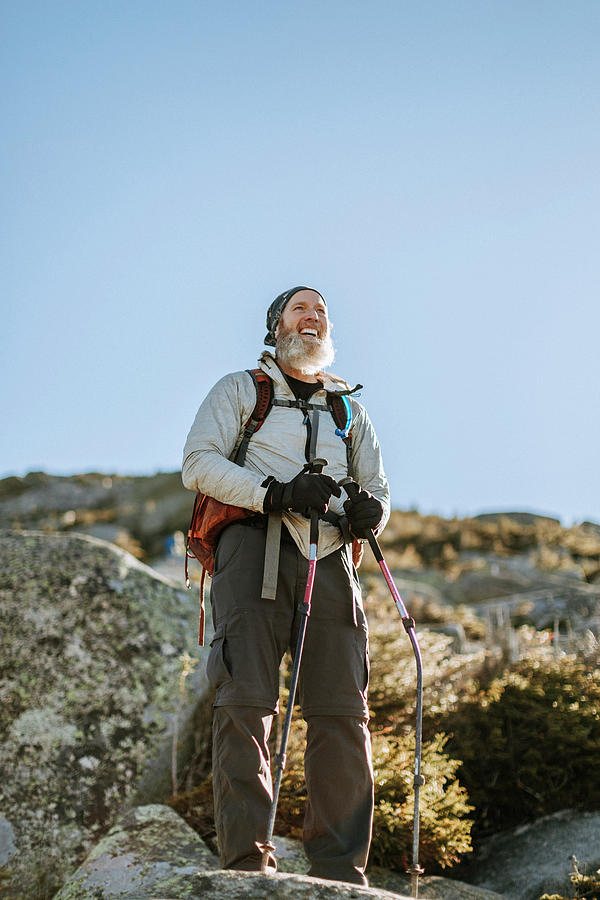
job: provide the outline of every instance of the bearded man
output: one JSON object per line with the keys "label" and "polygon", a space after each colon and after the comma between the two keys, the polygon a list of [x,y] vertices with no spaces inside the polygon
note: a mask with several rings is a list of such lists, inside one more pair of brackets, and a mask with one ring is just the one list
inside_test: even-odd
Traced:
{"label": "bearded man", "polygon": [[[210,597],[214,632],[207,664],[208,679],[215,691],[213,719],[213,779],[216,829],[223,868],[259,870],[272,796],[268,740],[274,715],[279,712],[279,666],[287,649],[294,653],[306,580],[309,551],[309,510],[318,510],[320,517],[316,574],[298,688],[299,700],[307,728],[305,771],[308,798],[302,838],[313,876],[366,885],[365,871],[372,831],[373,786],[367,700],[368,670],[368,632],[352,550],[352,540],[382,529],[389,515],[389,493],[377,438],[364,407],[351,396],[353,389],[341,379],[325,371],[334,359],[327,305],[320,292],[302,285],[280,294],[268,309],[266,345],[275,346],[275,355],[265,350],[258,361],[273,383],[273,407],[248,444],[243,468],[232,461],[258,397],[252,376],[247,370],[227,375],[216,384],[201,405],[185,444],[182,476],[185,487],[250,511],[248,517],[225,527],[218,542]],[[351,415],[350,436],[334,422],[327,398],[341,394]],[[344,502],[337,482],[350,473],[362,488],[356,498]],[[321,474],[306,472],[306,463],[320,456],[329,462]]]}

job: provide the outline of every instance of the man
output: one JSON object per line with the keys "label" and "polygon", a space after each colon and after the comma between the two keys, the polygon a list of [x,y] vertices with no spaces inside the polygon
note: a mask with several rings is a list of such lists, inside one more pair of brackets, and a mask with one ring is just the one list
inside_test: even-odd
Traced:
{"label": "man", "polygon": [[[377,438],[364,408],[350,396],[352,389],[342,380],[324,371],[334,356],[326,301],[317,290],[302,286],[285,291],[268,307],[266,344],[275,347],[275,355],[263,351],[259,367],[272,378],[275,404],[249,443],[243,468],[231,461],[256,403],[256,388],[248,371],[229,374],[216,384],[201,405],[185,445],[182,477],[186,487],[251,511],[252,515],[223,529],[216,551],[210,599],[215,630],[206,672],[216,692],[213,721],[213,777],[216,826],[223,868],[259,870],[272,794],[268,740],[274,714],[278,714],[279,664],[288,647],[294,653],[306,580],[309,549],[309,510],[315,509],[328,518],[319,522],[318,561],[298,687],[299,699],[307,727],[305,770],[308,798],[303,837],[311,875],[362,884],[372,834],[373,786],[367,701],[368,635],[357,575],[352,563],[351,538],[365,538],[370,528],[381,531],[389,515],[389,494]],[[351,412],[350,445],[327,407],[328,392],[346,397]],[[355,501],[344,500],[337,482],[348,475],[348,469],[362,489]],[[329,461],[321,475],[301,470],[317,456]],[[267,571],[275,568],[276,587],[266,589]]]}

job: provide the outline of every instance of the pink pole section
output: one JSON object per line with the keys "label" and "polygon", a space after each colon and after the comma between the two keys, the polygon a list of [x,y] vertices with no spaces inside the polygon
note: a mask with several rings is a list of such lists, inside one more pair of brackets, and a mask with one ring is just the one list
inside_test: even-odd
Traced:
{"label": "pink pole section", "polygon": [[394,582],[387,564],[384,559],[381,559],[379,564],[385,579],[400,614],[403,619],[408,617],[408,613],[398,591]]}
{"label": "pink pole section", "polygon": [[[305,591],[304,602],[306,605],[306,616],[310,615],[311,609],[313,587],[316,571],[316,547],[311,544],[308,568],[307,581]],[[313,557],[313,547],[315,554]]]}

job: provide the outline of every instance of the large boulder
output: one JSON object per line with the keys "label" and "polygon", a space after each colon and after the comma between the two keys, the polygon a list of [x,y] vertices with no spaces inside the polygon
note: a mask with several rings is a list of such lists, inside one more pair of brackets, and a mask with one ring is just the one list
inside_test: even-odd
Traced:
{"label": "large boulder", "polygon": [[[360,898],[376,900],[396,900],[400,897],[410,898],[410,889],[400,892],[379,887],[365,887],[289,873],[277,873],[273,875],[264,875],[254,872],[240,872],[219,870],[212,872],[199,872],[197,876],[198,892],[190,896],[189,900],[200,900],[204,897],[219,900],[273,900],[295,900],[300,897],[304,900],[346,900],[356,900]],[[435,885],[430,891],[427,885],[419,890],[419,896],[425,900],[501,900],[498,895],[466,885],[453,884],[446,879],[441,878],[432,880]]]}
{"label": "large boulder", "polygon": [[[197,891],[188,900],[201,900],[206,897],[215,900],[301,900],[361,900],[398,900],[399,895],[390,891],[289,873],[279,873],[264,875],[258,872],[243,872],[228,870],[220,870],[213,872],[198,872],[197,877]],[[168,900],[175,900],[174,896]]]}
{"label": "large boulder", "polygon": [[458,874],[473,884],[501,893],[508,900],[537,900],[544,893],[572,897],[575,891],[569,877],[572,870],[572,857],[576,858],[589,875],[600,867],[600,812],[566,810],[545,817],[535,822],[493,836],[485,841],[472,861],[459,868]]}
{"label": "large boulder", "polygon": [[144,900],[159,897],[175,897],[181,900],[197,896],[198,881],[197,874],[199,870],[216,869],[219,863],[198,835],[174,812],[167,806],[154,804],[133,809],[123,816],[91,852],[80,867],[56,895],[54,900],[97,900],[99,895],[104,900]]}
{"label": "large boulder", "polygon": [[9,878],[11,893],[25,898],[50,897],[108,827],[124,804],[163,801],[172,791],[172,748],[180,769],[193,747],[192,720],[195,711],[208,695],[203,665],[198,667],[181,692],[179,686],[184,654],[197,655],[197,591],[183,592],[117,547],[91,537],[0,531],[0,614],[3,624],[0,669],[3,684],[0,711],[0,798],[3,813],[0,844],[4,864],[3,879]]}

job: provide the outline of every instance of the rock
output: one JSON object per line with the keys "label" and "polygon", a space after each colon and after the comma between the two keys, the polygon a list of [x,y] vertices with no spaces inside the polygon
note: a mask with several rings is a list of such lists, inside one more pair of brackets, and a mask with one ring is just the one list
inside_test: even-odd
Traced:
{"label": "rock", "polygon": [[495,619],[509,619],[516,624],[530,624],[538,630],[552,629],[556,620],[570,631],[582,633],[592,627],[600,614],[600,590],[593,585],[574,582],[554,576],[549,576],[546,585],[494,598],[472,606],[473,611],[489,622],[491,616]]}
{"label": "rock", "polygon": [[362,898],[380,898],[380,900],[398,900],[398,894],[385,890],[289,873],[278,873],[267,875],[256,872],[246,872],[218,870],[214,872],[199,872],[197,876],[197,893],[189,895],[189,900],[201,900],[201,898],[219,898],[219,900],[244,900],[249,897],[253,900],[320,900],[330,900],[334,898],[358,900]]}
{"label": "rock", "polygon": [[276,857],[279,872],[301,874],[305,874],[308,872],[310,865],[305,853],[301,841],[286,837],[274,836],[273,840],[276,850]]}
{"label": "rock", "polygon": [[33,472],[22,478],[11,477],[0,480],[0,528],[83,532],[136,548],[149,558],[163,553],[165,538],[175,531],[187,528],[193,505],[193,494],[183,487],[180,472],[161,473],[151,476],[123,476],[89,473],[70,476],[49,475],[43,472]]}
{"label": "rock", "polygon": [[14,830],[11,823],[3,816],[0,816],[0,866],[5,866],[8,861],[16,852]]}
{"label": "rock", "polygon": [[600,812],[566,810],[545,817],[533,823],[493,836],[485,841],[473,861],[458,868],[456,873],[471,883],[500,893],[508,900],[537,900],[544,893],[552,894],[557,893],[570,898],[574,890],[569,878],[571,870],[570,856],[574,855],[581,863],[585,863],[588,874],[597,870],[600,865]]}
{"label": "rock", "polygon": [[[423,875],[419,879],[419,897],[423,900],[499,900],[499,895],[495,892],[444,877]],[[275,836],[274,841],[279,872],[287,873],[304,874],[308,872],[309,864],[300,841],[285,837]],[[370,887],[400,895],[411,896],[411,885],[410,876],[378,867],[371,867],[367,873]]]}
{"label": "rock", "polygon": [[473,517],[476,522],[490,522],[494,523],[498,522],[503,518],[520,525],[528,525],[545,524],[560,525],[560,519],[544,515],[527,512],[516,512],[492,512],[479,514]]}
{"label": "rock", "polygon": [[182,653],[197,656],[197,592],[180,591],[125,552],[105,542],[83,536],[0,532],[0,552],[3,562],[0,578],[0,615],[4,626],[0,659],[2,679],[0,718],[0,803],[14,835],[4,826],[5,848],[14,843],[20,852],[9,859],[4,876],[11,878],[10,889],[18,897],[51,896],[113,821],[123,804],[162,801],[172,792],[171,755],[175,722],[178,727],[177,756],[180,770],[193,748],[192,718],[200,703],[206,702],[207,685],[202,665],[187,679],[185,697],[178,692]]}
{"label": "rock", "polygon": [[464,626],[460,623],[453,623],[435,624],[427,623],[426,629],[435,633],[443,634],[451,638],[450,646],[453,653],[460,654],[466,652],[467,644]]}
{"label": "rock", "polygon": [[[212,873],[198,873],[200,892],[193,896],[193,900],[207,897],[225,900],[241,900],[246,897],[255,900],[283,900],[299,898],[306,900],[329,900],[335,898],[354,900],[361,898],[379,898],[383,900],[396,900],[400,897],[410,897],[410,879],[397,876],[400,881],[391,876],[390,883],[396,886],[392,889],[374,886],[365,887],[294,874],[280,873],[267,875],[220,870]],[[501,900],[497,894],[445,879],[431,876],[419,880],[419,896],[424,900],[431,898],[437,900]],[[402,884],[401,892],[396,889]]]}
{"label": "rock", "polygon": [[[425,875],[418,878],[418,891],[420,900],[501,900],[501,896],[495,892],[460,881],[440,876],[429,876]],[[411,889],[410,876],[377,868],[368,871],[370,886],[384,889],[402,895],[411,896]]]}
{"label": "rock", "polygon": [[54,900],[95,900],[100,896],[104,900],[144,900],[159,897],[174,897],[180,900],[198,896],[197,871],[217,868],[218,862],[198,835],[169,807],[155,804],[133,809],[120,819],[94,849],[67,883],[56,895]]}

